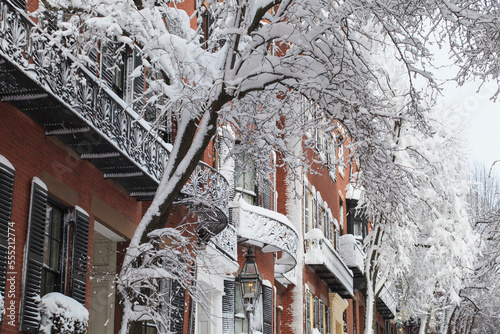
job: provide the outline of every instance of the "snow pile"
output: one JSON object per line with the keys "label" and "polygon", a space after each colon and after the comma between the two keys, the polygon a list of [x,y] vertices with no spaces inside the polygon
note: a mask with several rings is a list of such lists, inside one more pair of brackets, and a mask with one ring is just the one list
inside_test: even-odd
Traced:
{"label": "snow pile", "polygon": [[85,334],[88,325],[89,313],[87,309],[77,301],[72,298],[56,292],[52,292],[43,296],[40,302],[40,311],[41,315],[40,330],[41,333],[49,334],[54,333],[81,334]]}

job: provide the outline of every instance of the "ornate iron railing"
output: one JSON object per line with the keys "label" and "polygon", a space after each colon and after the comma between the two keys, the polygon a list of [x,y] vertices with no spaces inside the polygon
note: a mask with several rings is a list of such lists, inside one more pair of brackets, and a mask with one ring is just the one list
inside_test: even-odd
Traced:
{"label": "ornate iron railing", "polygon": [[237,233],[235,228],[231,225],[227,225],[225,229],[220,233],[213,237],[211,240],[215,247],[231,258],[232,260],[237,261]]}
{"label": "ornate iron railing", "polygon": [[[141,172],[133,172],[105,173],[105,177],[127,178],[146,175],[158,185],[169,157],[171,146],[163,141],[155,130],[96,76],[92,70],[84,66],[73,54],[57,41],[55,41],[23,12],[5,0],[0,0],[0,64],[8,61],[10,68],[21,72],[25,81],[23,85],[12,82],[5,76],[0,81],[0,90],[3,101],[35,100],[39,98],[51,97],[51,104],[56,104],[59,109],[71,112],[77,124],[69,124],[63,120],[58,122],[59,128],[52,133],[61,134],[65,129],[60,126],[74,127],[70,131],[82,132],[91,130],[99,138],[89,138],[85,142],[90,145],[103,139],[115,150],[130,160]],[[183,200],[190,199],[187,204],[194,205],[204,221],[211,223],[218,223],[217,227],[207,229],[213,234],[220,232],[228,223],[228,203],[230,188],[224,177],[214,169],[200,162],[181,192]],[[89,156],[114,154],[109,152],[90,152]],[[144,194],[139,191],[136,196],[151,196],[151,193]],[[63,116],[54,113],[54,118]]]}
{"label": "ornate iron railing", "polygon": [[239,201],[231,202],[231,216],[240,237],[256,241],[264,244],[263,251],[282,251],[288,254],[281,259],[277,260],[277,265],[275,268],[279,273],[283,273],[293,269],[297,262],[298,238],[297,231],[292,227],[291,223],[285,216],[273,211],[251,205],[240,199]]}
{"label": "ornate iron railing", "polygon": [[[90,124],[94,126],[118,149],[129,157],[147,174],[158,182],[160,179],[169,156],[168,145],[161,140],[155,131],[107,87],[88,69],[77,63],[69,52],[65,52],[63,47],[49,37],[23,13],[4,1],[0,1],[0,51],[48,92],[52,93],[64,103],[68,108],[77,113]],[[24,98],[29,99],[33,97],[27,91]]]}

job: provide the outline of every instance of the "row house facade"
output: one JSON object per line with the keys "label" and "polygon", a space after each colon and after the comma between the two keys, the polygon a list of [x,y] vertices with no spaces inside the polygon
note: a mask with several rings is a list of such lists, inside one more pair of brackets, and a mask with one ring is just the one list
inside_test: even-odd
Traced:
{"label": "row house facade", "polygon": [[[77,65],[78,87],[71,87],[66,76],[74,64],[57,45],[47,46],[40,36],[51,22],[35,21],[26,14],[36,9],[36,2],[0,0],[0,291],[4,309],[0,333],[34,333],[43,327],[40,304],[46,296],[66,296],[89,312],[87,332],[116,334],[120,325],[120,310],[115,281],[126,247],[154,194],[169,156],[173,132],[167,127],[159,133],[152,130],[148,113],[140,120],[136,97],[144,91],[144,78],[130,79],[127,75],[138,61],[133,50],[125,50],[123,66],[115,66],[106,54],[115,48],[105,44],[89,57],[99,63],[99,70]],[[248,329],[265,334],[295,333],[362,334],[364,325],[364,258],[362,240],[370,230],[368,220],[354,210],[360,194],[349,184],[358,165],[347,161],[334,168],[328,166],[331,157],[315,156],[311,150],[308,158],[325,163],[312,166],[315,172],[301,172],[302,180],[292,185],[287,180],[287,170],[277,168],[263,181],[244,157],[226,158],[230,147],[215,139],[180,194],[179,205],[171,215],[170,224],[175,225],[190,208],[201,231],[210,232],[211,238],[202,237],[196,259],[196,283],[209,302],[203,305],[195,303],[175,280],[164,285],[172,304],[179,308],[171,316],[170,331],[174,333],[218,334],[248,333]],[[377,333],[393,333],[396,302],[389,291],[384,290],[377,303]],[[242,271],[253,264],[258,268],[259,285],[249,313],[248,298],[243,289]],[[320,145],[329,145],[335,158],[342,157],[345,139],[340,126],[337,134],[313,133]],[[154,319],[144,319],[142,333],[156,333]],[[201,198],[211,205],[206,208],[189,205]],[[194,3],[187,3],[186,10],[194,10]],[[272,165],[279,158],[270,153]],[[292,196],[291,186],[301,196]]]}

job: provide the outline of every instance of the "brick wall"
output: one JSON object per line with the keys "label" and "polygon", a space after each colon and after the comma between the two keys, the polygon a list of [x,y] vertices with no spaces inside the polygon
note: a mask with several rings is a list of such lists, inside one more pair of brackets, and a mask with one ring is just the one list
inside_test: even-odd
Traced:
{"label": "brick wall", "polygon": [[[0,329],[0,333],[17,333],[19,314],[20,301],[22,290],[22,279],[24,250],[26,239],[30,200],[31,183],[34,176],[38,177],[47,184],[49,195],[70,208],[78,205],[90,214],[89,255],[92,259],[93,243],[94,214],[91,209],[93,199],[104,202],[110,210],[136,224],[142,215],[142,207],[141,203],[130,197],[126,191],[112,180],[104,180],[102,172],[86,160],[81,160],[78,155],[55,138],[46,137],[44,129],[8,103],[0,103],[0,153],[7,158],[16,170],[15,179],[12,218],[14,224],[14,235],[16,243],[16,256],[15,261],[16,267],[15,284],[13,288],[14,298],[5,298],[6,306],[14,305],[16,310],[13,323],[6,317]],[[87,291],[86,305],[88,309],[90,302],[90,287]],[[107,221],[101,221],[105,226]],[[121,232],[114,227],[115,232]],[[90,277],[87,284],[90,286]]]}

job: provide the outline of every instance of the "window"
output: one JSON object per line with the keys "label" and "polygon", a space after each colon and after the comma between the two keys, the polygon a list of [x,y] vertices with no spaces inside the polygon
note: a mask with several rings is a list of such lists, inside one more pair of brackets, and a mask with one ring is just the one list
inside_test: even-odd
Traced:
{"label": "window", "polygon": [[309,190],[305,186],[304,193],[304,201],[303,199],[304,205],[304,231],[306,234],[309,230],[310,203],[310,199],[311,195]]}
{"label": "window", "polygon": [[256,198],[255,187],[255,173],[253,163],[250,157],[247,154],[243,153],[239,155],[239,156],[236,162],[235,172],[235,176],[236,190],[241,193],[242,198],[250,204],[254,204]]}
{"label": "window", "polygon": [[311,317],[312,299],[312,295],[308,289],[306,287],[305,299],[306,297],[306,322],[305,320],[306,326],[306,334],[310,334],[312,331],[312,321]]}
{"label": "window", "polygon": [[344,225],[344,202],[342,198],[340,198],[339,205],[339,231],[341,231]]}
{"label": "window", "polygon": [[142,323],[141,330],[141,334],[156,334],[157,332],[157,330],[153,321],[145,321]]}
{"label": "window", "polygon": [[101,58],[101,76],[112,90],[121,98],[126,98],[125,94],[126,86],[126,78],[129,59],[129,54],[131,55],[127,46],[125,45],[114,42],[103,42]]}
{"label": "window", "polygon": [[47,205],[44,238],[44,251],[43,258],[42,281],[42,285],[41,294],[42,296],[50,292],[63,292],[63,272],[62,263],[63,241],[64,212],[63,208],[50,198]]}
{"label": "window", "polygon": [[313,196],[312,198],[311,213],[311,220],[312,226],[313,228],[317,228],[317,211],[316,200]]}
{"label": "window", "polygon": [[337,151],[338,171],[339,173],[343,178],[344,174],[344,148],[345,138],[343,134],[341,128],[341,133],[338,135],[337,140],[337,146],[338,146]]}
{"label": "window", "polygon": [[0,293],[5,301],[5,296],[7,269],[7,265],[10,265],[16,249],[9,248],[8,237],[9,239],[9,233],[13,233],[10,229],[11,226],[12,228],[11,217],[13,202],[14,180],[15,174],[14,168],[6,158],[0,155]]}
{"label": "window", "polygon": [[[23,290],[21,299],[20,326],[21,331],[37,331],[39,324],[39,317],[38,298],[49,292],[55,291],[64,292],[64,273],[69,272],[67,284],[70,288],[70,296],[81,304],[85,304],[88,266],[87,258],[89,231],[89,216],[83,209],[76,207],[70,212],[52,200],[48,198],[47,186],[39,179],[35,177],[32,182],[30,212],[26,244],[25,259],[23,270]],[[72,225],[72,235],[64,235],[64,217],[66,212],[68,223]],[[71,258],[66,258],[65,248],[67,244],[64,237],[69,237],[72,243]]]}

